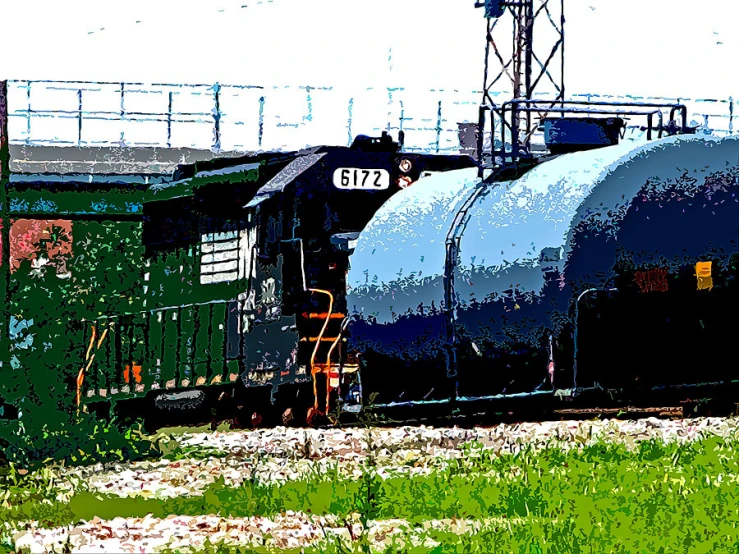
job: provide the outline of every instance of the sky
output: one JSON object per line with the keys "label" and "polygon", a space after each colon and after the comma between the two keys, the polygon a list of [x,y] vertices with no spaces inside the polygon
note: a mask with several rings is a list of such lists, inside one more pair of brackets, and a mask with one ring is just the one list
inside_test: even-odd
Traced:
{"label": "sky", "polygon": [[[165,82],[332,86],[342,88],[397,86],[467,90],[479,89],[482,85],[485,20],[481,9],[475,9],[472,0],[201,0],[1,0],[0,19],[6,52],[0,58],[0,78],[23,79],[132,81],[148,83]],[[736,68],[739,51],[739,2],[734,0],[566,0],[566,87],[572,93],[646,94],[668,96],[723,98],[739,95],[739,72]]]}

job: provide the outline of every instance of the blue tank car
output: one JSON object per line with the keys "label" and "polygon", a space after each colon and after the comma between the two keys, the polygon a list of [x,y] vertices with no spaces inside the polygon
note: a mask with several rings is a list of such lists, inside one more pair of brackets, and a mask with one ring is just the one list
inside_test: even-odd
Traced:
{"label": "blue tank car", "polygon": [[585,390],[601,390],[631,397],[660,390],[680,390],[697,384],[730,382],[736,375],[730,363],[733,348],[731,314],[736,312],[739,284],[736,278],[739,231],[739,140],[735,137],[720,138],[680,135],[640,144],[632,142],[559,156],[541,163],[514,181],[483,182],[471,168],[430,176],[387,200],[359,235],[347,278],[347,308],[351,316],[349,348],[361,357],[363,394],[378,406],[543,395],[570,397]]}

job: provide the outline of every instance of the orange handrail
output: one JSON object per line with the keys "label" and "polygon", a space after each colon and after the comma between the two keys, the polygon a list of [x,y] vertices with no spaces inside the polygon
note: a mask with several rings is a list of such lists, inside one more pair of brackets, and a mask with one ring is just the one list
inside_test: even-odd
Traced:
{"label": "orange handrail", "polygon": [[[91,338],[85,357],[86,365],[81,368],[78,374],[76,382],[76,402],[78,409],[78,414],[81,401],[81,390],[84,379],[85,372],[89,370],[95,358],[95,352],[91,356],[90,354],[95,343],[96,334],[96,330],[95,326],[91,326],[92,331]],[[101,346],[109,330],[107,327],[101,335],[94,350],[98,350]]]}
{"label": "orange handrail", "polygon": [[[329,373],[327,376],[326,389],[326,408],[328,413],[328,409],[330,398],[330,392],[331,388],[330,384],[331,356],[333,351],[339,342],[341,338],[342,333],[348,322],[346,317],[342,322],[341,328],[339,333],[329,350],[327,357],[326,367]],[[337,422],[330,418],[333,424]]]}
{"label": "orange handrail", "polygon": [[329,319],[330,319],[333,307],[333,296],[330,291],[319,289],[309,289],[309,291],[328,295],[329,299],[329,308],[322,329],[317,338],[316,345],[311,356],[310,362],[311,376],[313,381],[314,399],[314,408],[317,412],[318,410],[317,383],[315,377],[318,371],[315,364],[315,359],[323,336],[328,325]]}

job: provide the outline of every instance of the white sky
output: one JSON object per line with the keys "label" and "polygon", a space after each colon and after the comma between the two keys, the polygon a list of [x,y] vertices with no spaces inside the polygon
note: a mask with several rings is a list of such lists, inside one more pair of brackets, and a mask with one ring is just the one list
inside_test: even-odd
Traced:
{"label": "white sky", "polygon": [[[0,77],[14,79],[93,80],[206,83],[333,86],[344,88],[395,85],[408,87],[468,90],[481,88],[485,24],[482,9],[474,9],[472,0],[127,0],[0,0],[0,22],[5,50],[0,58]],[[739,95],[739,0],[567,0],[566,86],[570,93],[648,94],[670,96],[723,98]],[[388,49],[393,48],[392,72],[388,62]]]}

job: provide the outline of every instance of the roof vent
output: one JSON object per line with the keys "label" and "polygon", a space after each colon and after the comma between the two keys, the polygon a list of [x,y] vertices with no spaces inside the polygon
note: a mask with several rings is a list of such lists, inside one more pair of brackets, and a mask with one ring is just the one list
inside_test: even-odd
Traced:
{"label": "roof vent", "polygon": [[388,132],[383,132],[381,137],[370,137],[366,135],[358,135],[354,140],[351,146],[351,149],[367,152],[398,152],[400,148],[399,144],[393,141]]}

